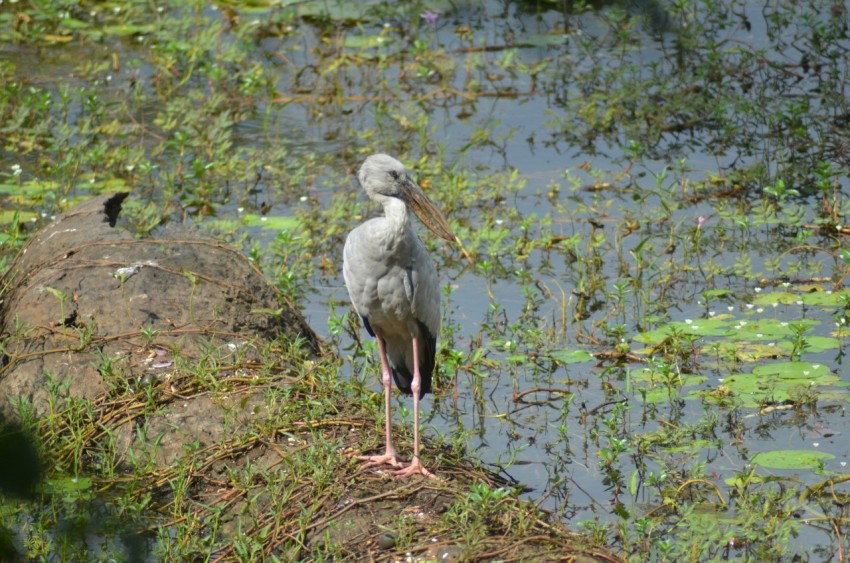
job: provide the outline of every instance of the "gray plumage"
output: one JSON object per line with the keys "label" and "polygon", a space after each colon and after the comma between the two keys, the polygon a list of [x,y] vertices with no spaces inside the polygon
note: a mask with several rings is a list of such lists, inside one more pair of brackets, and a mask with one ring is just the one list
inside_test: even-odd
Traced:
{"label": "gray plumage", "polygon": [[[437,273],[425,246],[412,227],[409,211],[413,211],[429,229],[447,240],[454,241],[454,235],[440,212],[411,179],[400,162],[386,155],[376,154],[366,159],[358,174],[360,183],[369,198],[383,206],[384,215],[371,219],[351,231],[344,246],[343,274],[351,300],[369,334],[379,339],[379,349],[386,352],[386,360],[397,387],[405,393],[413,393],[415,376],[414,355],[418,358],[420,382],[419,394],[413,398],[415,410],[418,417],[418,399],[431,390],[432,375],[435,364],[436,340],[440,327],[440,289]],[[396,461],[389,436],[389,382],[385,381],[387,406],[388,457]],[[418,459],[418,421],[417,417],[415,448]]]}

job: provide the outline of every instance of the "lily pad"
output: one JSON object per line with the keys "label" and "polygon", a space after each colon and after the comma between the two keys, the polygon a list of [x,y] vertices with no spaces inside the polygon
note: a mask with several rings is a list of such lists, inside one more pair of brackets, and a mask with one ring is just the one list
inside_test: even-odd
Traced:
{"label": "lily pad", "polygon": [[[806,342],[808,346],[804,349],[806,353],[817,353],[829,350],[834,350],[841,347],[841,341],[835,338],[815,335],[811,336],[806,336]],[[788,341],[782,341],[777,344],[777,348],[790,353],[793,349],[793,343]]]}
{"label": "lily pad", "polygon": [[785,291],[772,292],[756,296],[753,300],[753,304],[762,305],[770,305],[777,303],[789,305],[799,302],[805,305],[812,306],[832,307],[841,305],[847,301],[850,295],[847,291],[835,292],[818,289],[804,293],[800,293]]}
{"label": "lily pad", "polygon": [[752,463],[765,467],[776,469],[814,469],[822,465],[825,461],[834,459],[834,456],[826,452],[805,450],[774,450],[776,451],[760,452],[752,457]]}
{"label": "lily pad", "polygon": [[758,343],[740,342],[738,343],[725,343],[729,345],[725,351],[733,353],[738,360],[751,362],[757,360],[787,356],[790,351],[779,346],[775,343]]}
{"label": "lily pad", "polygon": [[[637,383],[643,381],[648,381],[648,375],[638,372],[633,378],[634,385],[633,386],[637,396],[645,400],[646,403],[662,403],[674,398],[682,398],[681,393],[682,389],[695,386],[703,383],[707,378],[703,376],[697,376],[693,375],[683,376],[681,384],[672,384],[668,387],[664,382],[660,381],[660,376],[656,376],[655,385],[638,385]],[[689,394],[683,397],[689,399],[694,398],[693,394]]]}
{"label": "lily pad", "polygon": [[664,451],[668,453],[702,453],[707,449],[715,446],[715,443],[704,439],[697,439],[691,440],[684,441],[673,446],[664,448]]}
{"label": "lily pad", "polygon": [[[738,374],[724,379],[723,384],[731,393],[734,398],[746,407],[757,408],[767,403],[785,403],[812,386],[833,386],[841,381],[839,377],[831,372],[826,365],[807,362],[794,362],[788,361],[761,365],[754,368],[752,373]],[[830,398],[835,398],[836,393],[843,394],[837,391],[830,394]],[[704,395],[709,401],[711,395]]]}
{"label": "lily pad", "polygon": [[297,228],[300,224],[298,219],[293,216],[261,216],[253,214],[247,214],[242,218],[245,226],[250,227],[259,227],[263,229],[270,229],[278,231],[283,230],[291,230]]}
{"label": "lily pad", "polygon": [[763,293],[755,296],[752,302],[755,305],[771,305],[774,303],[789,305],[794,303],[800,300],[800,295],[785,291],[774,291],[776,292]]}
{"label": "lily pad", "polygon": [[671,322],[657,329],[640,333],[633,338],[635,341],[647,344],[657,344],[677,333],[698,336],[727,336],[733,333],[732,325],[733,321],[724,319],[700,319],[688,322],[686,321],[677,321]]}
{"label": "lily pad", "polygon": [[585,350],[572,350],[560,349],[551,351],[550,354],[551,358],[556,361],[563,364],[570,364],[587,362],[596,360],[594,356]]}
{"label": "lily pad", "polygon": [[[777,339],[793,335],[794,331],[790,322],[777,319],[760,319],[753,321],[741,320],[733,325],[734,331],[732,337],[736,340],[744,340],[753,342]],[[795,320],[792,324],[805,326],[807,330],[817,325],[817,322],[809,319]]]}
{"label": "lily pad", "polygon": [[816,381],[828,379],[831,375],[834,377],[828,366],[816,363],[790,361],[785,362],[766,364],[755,367],[752,372],[752,376],[765,377],[776,377],[787,380],[794,379],[799,379],[809,381]]}
{"label": "lily pad", "polygon": [[390,38],[392,37],[380,35],[347,35],[344,40],[343,43],[345,47],[353,49],[366,49],[379,47],[385,45]]}

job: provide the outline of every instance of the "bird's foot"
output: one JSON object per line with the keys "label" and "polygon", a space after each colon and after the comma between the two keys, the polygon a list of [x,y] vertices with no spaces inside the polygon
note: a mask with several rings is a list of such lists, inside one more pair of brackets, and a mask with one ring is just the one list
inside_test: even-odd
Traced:
{"label": "bird's foot", "polygon": [[413,475],[422,475],[431,479],[435,479],[439,480],[439,478],[423,466],[417,457],[414,457],[410,464],[406,467],[392,472],[393,475],[399,477],[407,477]]}
{"label": "bird's foot", "polygon": [[369,467],[379,465],[389,465],[393,467],[401,467],[402,463],[398,459],[396,452],[388,452],[381,455],[364,456],[358,456],[356,458],[367,462],[363,467]]}

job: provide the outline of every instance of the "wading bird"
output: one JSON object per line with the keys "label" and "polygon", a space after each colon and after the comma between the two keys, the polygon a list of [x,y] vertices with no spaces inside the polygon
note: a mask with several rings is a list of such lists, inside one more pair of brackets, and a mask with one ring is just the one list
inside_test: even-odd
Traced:
{"label": "wading bird", "polygon": [[383,154],[375,154],[366,159],[358,173],[359,182],[369,198],[383,206],[384,215],[369,220],[354,229],[347,237],[344,249],[343,274],[351,300],[368,333],[376,338],[380,357],[385,404],[386,448],[383,455],[359,456],[371,465],[387,464],[397,468],[402,466],[392,442],[391,425],[391,375],[400,391],[413,395],[414,437],[414,452],[410,465],[393,473],[399,476],[418,474],[434,477],[421,463],[419,437],[419,401],[430,390],[432,374],[435,364],[436,340],[440,327],[440,290],[436,271],[425,246],[411,225],[409,210],[413,211],[427,228],[446,240],[454,242],[456,238],[441,213],[406,172],[404,167],[398,160]]}

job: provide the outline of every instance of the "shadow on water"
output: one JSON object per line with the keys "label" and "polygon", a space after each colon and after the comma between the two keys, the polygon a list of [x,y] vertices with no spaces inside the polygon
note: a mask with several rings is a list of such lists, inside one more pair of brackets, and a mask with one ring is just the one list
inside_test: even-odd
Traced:
{"label": "shadow on water", "polygon": [[13,561],[22,559],[17,546],[33,541],[45,542],[54,546],[53,553],[55,560],[94,557],[100,554],[110,554],[131,562],[152,561],[154,534],[150,532],[150,522],[128,518],[114,505],[94,492],[91,481],[85,478],[69,478],[50,481],[44,481],[44,472],[36,442],[16,423],[4,422],[0,427],[0,459],[4,460],[0,467],[0,495],[6,498],[5,510],[15,510],[22,503],[49,511],[56,523],[55,528],[36,539],[27,537],[26,513],[21,509],[14,528],[0,527],[0,560]]}

